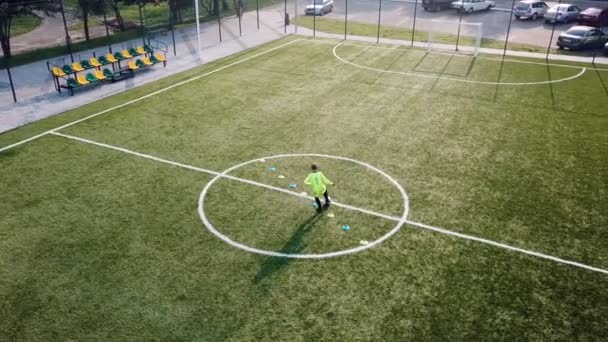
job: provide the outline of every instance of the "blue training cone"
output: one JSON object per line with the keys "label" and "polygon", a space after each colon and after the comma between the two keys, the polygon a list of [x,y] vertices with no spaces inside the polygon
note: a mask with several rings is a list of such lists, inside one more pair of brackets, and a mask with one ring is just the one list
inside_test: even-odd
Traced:
{"label": "blue training cone", "polygon": [[272,172],[276,171],[276,167],[271,166],[270,168],[269,166],[267,170],[270,172]]}
{"label": "blue training cone", "polygon": [[350,230],[350,226],[346,225],[342,225],[342,230],[344,231],[348,231]]}
{"label": "blue training cone", "polygon": [[316,209],[318,209],[318,205],[314,200],[312,203],[312,206]]}
{"label": "blue training cone", "polygon": [[297,184],[293,183],[290,183],[289,186],[289,188],[294,189],[298,188],[297,187]]}

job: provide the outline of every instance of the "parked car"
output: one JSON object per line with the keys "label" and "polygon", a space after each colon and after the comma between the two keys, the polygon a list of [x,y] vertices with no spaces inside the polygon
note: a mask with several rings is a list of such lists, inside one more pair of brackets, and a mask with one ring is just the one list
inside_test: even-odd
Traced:
{"label": "parked car", "polygon": [[451,4],[453,0],[422,0],[422,5],[425,10],[430,11],[439,11],[443,9],[450,8],[451,8]]}
{"label": "parked car", "polygon": [[608,43],[608,36],[598,28],[587,26],[573,26],[565,32],[561,33],[558,38],[557,44],[560,49],[567,48],[574,50],[578,50],[590,48],[602,48],[607,41]]}
{"label": "parked car", "polygon": [[332,11],[333,9],[334,1],[332,0],[313,0],[309,2],[310,3],[306,6],[305,13],[307,15],[319,15],[321,16]]}
{"label": "parked car", "polygon": [[599,28],[603,27],[608,26],[608,8],[603,9],[592,7],[590,7],[579,13],[577,17],[577,23],[580,25],[590,26]]}
{"label": "parked car", "polygon": [[559,23],[565,23],[576,20],[577,17],[580,12],[579,8],[573,5],[569,4],[560,4],[549,8],[545,14],[544,18],[546,23],[554,22]]}
{"label": "parked car", "polygon": [[489,10],[495,6],[494,1],[484,0],[460,0],[451,3],[451,7],[456,9],[459,13],[463,11],[470,14],[475,11]]}
{"label": "parked car", "polygon": [[516,19],[532,18],[530,19],[535,20],[539,17],[543,17],[548,9],[548,6],[545,2],[536,0],[525,0],[516,4],[513,9],[513,14]]}
{"label": "parked car", "polygon": [[608,42],[606,42],[603,48],[603,50],[604,54],[608,55]]}

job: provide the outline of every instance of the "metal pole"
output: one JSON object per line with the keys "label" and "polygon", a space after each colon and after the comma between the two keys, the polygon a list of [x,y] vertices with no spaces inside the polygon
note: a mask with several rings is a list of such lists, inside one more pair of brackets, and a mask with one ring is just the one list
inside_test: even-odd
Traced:
{"label": "metal pole", "polygon": [[222,38],[221,21],[221,14],[218,10],[218,14],[217,21],[218,23],[219,37],[220,42],[222,42]]}
{"label": "metal pole", "polygon": [[284,32],[286,35],[287,29],[287,0],[284,0]]}
{"label": "metal pole", "polygon": [[195,2],[195,7],[196,23],[197,43],[199,57],[200,57],[201,49],[200,30],[199,10],[199,0],[194,0]]}
{"label": "metal pole", "polygon": [[106,6],[104,1],[103,10],[103,16],[104,24],[106,32],[107,44],[108,44],[109,52],[112,53],[112,46],[110,38],[109,31],[107,23]]}
{"label": "metal pole", "polygon": [[512,3],[512,5],[510,13],[509,22],[507,30],[507,33],[504,46],[503,49],[503,54],[502,56],[504,60],[504,56],[505,58],[508,43],[510,32],[512,22],[514,5],[515,5],[515,0],[513,0]]}
{"label": "metal pole", "polygon": [[175,57],[176,55],[176,47],[174,29],[174,24],[175,26],[174,17],[174,5],[173,0],[171,0],[170,5],[171,3],[170,10],[170,15],[169,22],[171,30],[173,46],[174,54]]}
{"label": "metal pole", "polygon": [[[546,61],[548,60],[548,56],[550,52],[550,50],[553,40],[555,29],[555,28],[557,24],[557,13],[556,15],[556,21],[553,25],[550,39],[547,47],[545,59]],[[559,6],[561,4],[561,0],[559,0],[558,3]]]}
{"label": "metal pole", "polygon": [[241,38],[242,34],[241,18],[242,14],[242,7],[240,1],[237,1],[238,10],[237,8],[238,14],[237,12],[238,17],[239,31],[239,35]]}
{"label": "metal pole", "polygon": [[458,51],[460,34],[461,29],[461,25],[464,11],[464,3],[463,1],[463,6],[460,12],[459,24],[457,32],[457,39],[456,44],[455,51]]}
{"label": "metal pole", "polygon": [[17,103],[17,99],[15,91],[14,83],[13,82],[12,75],[10,69],[10,57],[6,57],[5,59],[6,69],[8,74],[9,82],[11,89],[13,99],[14,103]]}
{"label": "metal pole", "polygon": [[138,3],[139,16],[140,18],[141,33],[143,44],[146,45],[145,36],[145,30],[142,12],[143,2],[143,1]]}
{"label": "metal pole", "polygon": [[259,0],[256,0],[256,9],[257,23],[257,27],[258,31],[260,29],[259,16]]}
{"label": "metal pole", "polygon": [[382,0],[379,0],[379,6],[378,17],[377,34],[377,43],[379,42],[380,30],[381,14],[382,4]]}
{"label": "metal pole", "polygon": [[71,44],[71,39],[68,32],[67,22],[66,21],[63,0],[59,0],[60,6],[60,8],[62,16],[66,38],[65,36],[66,42],[66,44],[72,63],[74,62],[74,58],[72,53]]}
{"label": "metal pole", "polygon": [[317,36],[316,35],[316,9],[315,0],[313,0],[313,37]]}
{"label": "metal pole", "polygon": [[415,0],[414,9],[414,16],[412,29],[411,42],[411,46],[413,46],[414,37],[415,33],[416,24],[417,10],[417,1],[419,0]]}
{"label": "metal pole", "polygon": [[348,39],[347,38],[347,30],[348,12],[348,0],[346,0],[345,11],[345,16],[344,33],[344,40]]}

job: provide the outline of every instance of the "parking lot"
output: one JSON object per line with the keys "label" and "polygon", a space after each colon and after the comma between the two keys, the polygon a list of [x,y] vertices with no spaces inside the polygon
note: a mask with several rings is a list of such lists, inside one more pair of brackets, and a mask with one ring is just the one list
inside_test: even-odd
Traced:
{"label": "parking lot", "polygon": [[[458,25],[454,24],[461,20],[465,23],[482,23],[482,37],[504,41],[507,37],[508,27],[511,20],[511,26],[508,39],[510,43],[528,44],[540,47],[548,47],[551,39],[551,48],[555,48],[558,35],[577,23],[559,24],[546,24],[542,17],[534,21],[529,19],[519,20],[511,17],[511,7],[519,1],[496,0],[494,8],[489,11],[475,12],[471,14],[459,14],[455,9],[447,9],[437,12],[429,12],[423,9],[421,0],[417,2],[409,0],[405,1],[395,0],[389,1],[383,0],[380,18],[382,26],[390,26],[411,29],[414,24],[414,13],[416,17],[416,30],[429,30],[432,26],[434,31],[457,34]],[[379,2],[370,0],[348,0],[348,21],[378,24],[378,16]],[[335,0],[334,10],[325,16],[340,20],[345,20],[346,4],[344,0]],[[586,1],[568,2],[583,10],[590,7],[608,8],[608,2]],[[474,36],[474,29],[463,25],[461,35]],[[556,2],[546,2],[550,7],[559,3]],[[552,39],[552,31],[555,26],[555,31]]]}

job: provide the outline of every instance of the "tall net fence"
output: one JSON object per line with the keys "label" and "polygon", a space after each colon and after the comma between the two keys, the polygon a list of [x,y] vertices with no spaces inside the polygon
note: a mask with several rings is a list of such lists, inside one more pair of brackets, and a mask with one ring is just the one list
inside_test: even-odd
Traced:
{"label": "tall net fence", "polygon": [[[498,55],[525,55],[530,53],[548,60],[568,56],[581,57],[580,61],[606,62],[608,35],[608,1],[574,1],[566,3],[561,1],[507,0],[267,0],[103,0],[102,6],[83,8],[84,0],[49,0],[49,11],[34,10],[32,15],[15,15],[11,28],[10,45],[12,49],[10,58],[4,50],[0,67],[6,70],[30,63],[61,65],[147,44],[169,55],[201,57],[201,51],[219,44],[261,34],[274,37],[294,33],[311,36],[405,45],[426,49],[478,54],[487,53]],[[29,96],[44,92],[49,86],[40,86],[40,79],[29,77],[26,71],[15,69],[13,78],[0,69],[0,96],[3,101],[13,98],[7,89],[10,82],[26,86],[22,94]],[[599,31],[587,37],[591,29]],[[584,30],[575,26],[585,25]]]}

